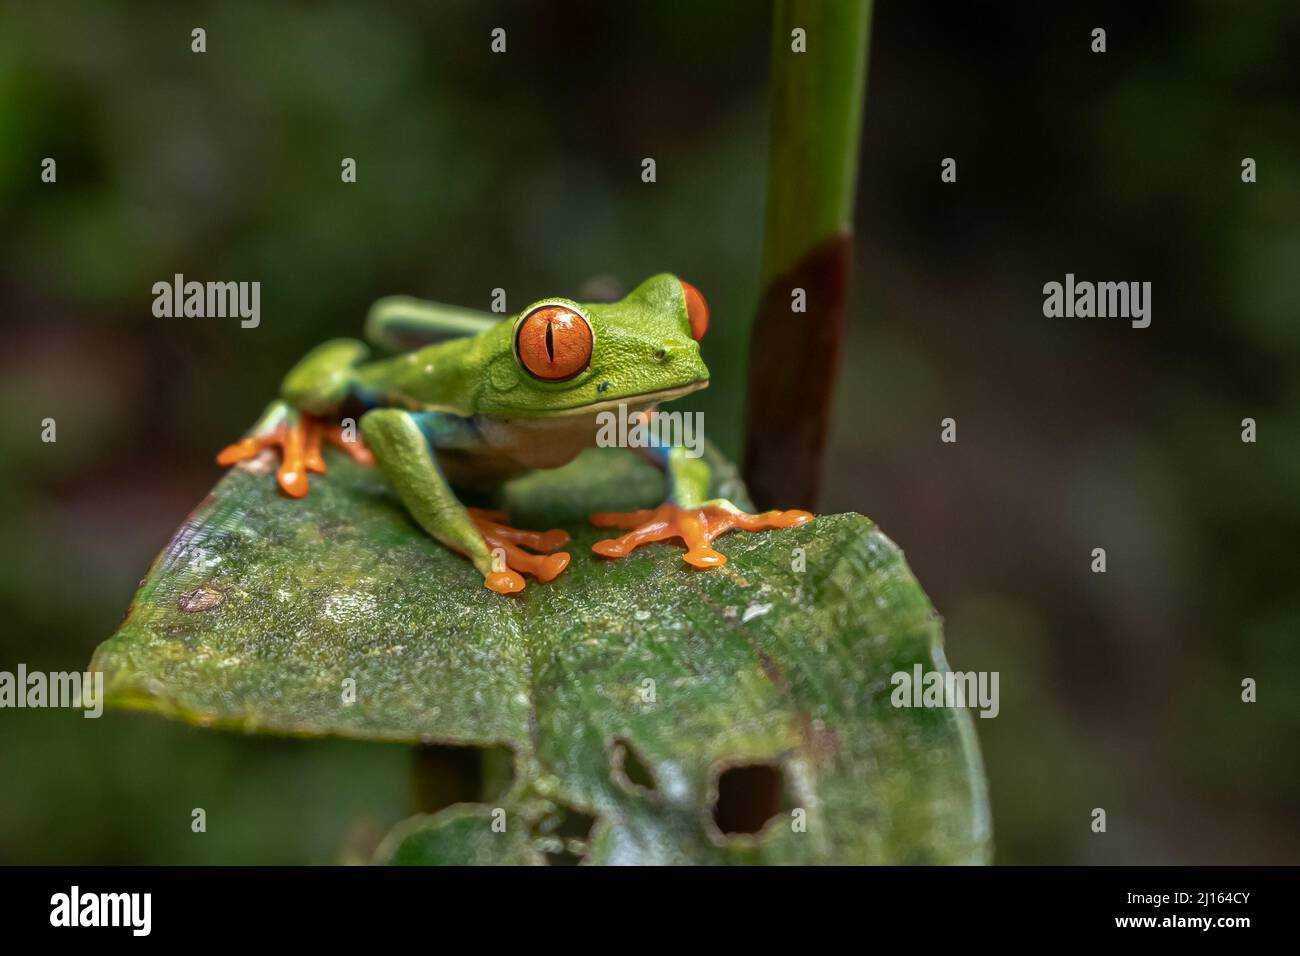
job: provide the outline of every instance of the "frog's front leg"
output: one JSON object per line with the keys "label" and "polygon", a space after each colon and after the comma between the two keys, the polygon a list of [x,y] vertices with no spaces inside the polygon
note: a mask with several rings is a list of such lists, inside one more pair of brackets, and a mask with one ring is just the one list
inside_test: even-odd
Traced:
{"label": "frog's front leg", "polygon": [[694,567],[705,569],[726,564],[726,557],[711,546],[714,539],[734,528],[751,532],[802,525],[814,519],[812,513],[800,510],[775,510],[757,514],[746,513],[731,502],[721,498],[706,500],[711,476],[710,468],[702,458],[691,458],[684,447],[648,449],[648,456],[664,469],[668,490],[667,500],[657,508],[631,512],[593,514],[590,520],[596,527],[630,529],[621,536],[596,542],[592,547],[595,553],[612,558],[624,557],[643,544],[679,537],[688,547],[683,559]]}
{"label": "frog's front leg", "polygon": [[291,497],[300,498],[308,493],[308,472],[325,473],[325,463],[321,453],[322,442],[328,440],[362,463],[373,463],[370,454],[359,441],[348,439],[340,425],[332,419],[352,391],[354,367],[366,356],[368,350],[364,343],[349,339],[337,339],[325,343],[310,352],[292,368],[281,385],[281,398],[271,403],[246,437],[227,446],[217,456],[217,463],[227,466],[255,457],[265,448],[278,448],[282,458],[276,477],[282,490]]}
{"label": "frog's front leg", "polygon": [[520,571],[532,574],[541,582],[550,582],[566,568],[571,556],[565,552],[528,554],[521,547],[543,552],[553,552],[569,540],[568,534],[558,529],[545,532],[526,531],[509,527],[505,514],[465,508],[452,492],[438,464],[434,447],[462,447],[476,438],[473,426],[462,418],[437,412],[413,413],[398,409],[377,409],[361,418],[362,433],[379,467],[411,515],[432,536],[446,546],[466,556],[484,576],[485,586],[499,594],[521,591],[526,585]]}
{"label": "frog's front leg", "polygon": [[328,441],[363,464],[373,464],[373,458],[361,442],[348,437],[340,424],[301,412],[283,400],[276,400],[269,405],[247,436],[223,448],[217,455],[217,464],[230,466],[253,458],[266,448],[278,448],[281,458],[276,478],[282,490],[291,497],[302,498],[309,492],[308,473],[324,474],[326,467],[321,451],[323,442]]}

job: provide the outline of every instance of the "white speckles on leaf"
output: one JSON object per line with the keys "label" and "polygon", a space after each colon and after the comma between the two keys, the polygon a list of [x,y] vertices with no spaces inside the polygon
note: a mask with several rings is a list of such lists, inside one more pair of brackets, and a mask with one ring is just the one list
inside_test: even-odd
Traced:
{"label": "white speckles on leaf", "polygon": [[324,600],[322,610],[323,614],[334,622],[342,624],[357,623],[363,621],[375,613],[378,605],[374,596],[366,592],[344,592],[332,594]]}

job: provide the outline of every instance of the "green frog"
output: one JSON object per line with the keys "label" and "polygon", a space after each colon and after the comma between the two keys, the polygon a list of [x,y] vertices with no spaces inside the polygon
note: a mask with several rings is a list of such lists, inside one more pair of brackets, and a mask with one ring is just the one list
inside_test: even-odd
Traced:
{"label": "green frog", "polygon": [[[326,472],[322,446],[330,442],[361,462],[376,465],[414,520],[437,541],[467,557],[492,591],[506,595],[524,590],[526,573],[543,583],[555,579],[569,565],[568,534],[560,529],[532,531],[512,527],[506,514],[462,506],[452,488],[494,485],[528,470],[558,468],[595,443],[602,412],[652,415],[658,405],[707,387],[710,376],[699,349],[710,319],[707,304],[696,287],[667,273],[650,277],[618,303],[584,303],[554,296],[532,303],[512,319],[401,297],[382,298],[369,312],[365,337],[376,347],[396,354],[371,361],[367,344],[356,339],[333,339],[313,349],[285,376],[280,393],[245,438],[221,450],[217,463],[231,466],[277,448],[281,458],[276,478],[285,495],[300,499],[309,493],[309,474]],[[726,499],[708,499],[710,467],[681,446],[644,449],[666,474],[667,500],[656,509],[591,515],[593,524],[623,532],[593,545],[595,554],[617,559],[650,542],[678,538],[686,545],[684,560],[698,569],[721,566],[727,558],[711,546],[716,537],[733,529],[756,531],[800,525],[813,519],[809,512],[794,510],[748,514]],[[350,408],[361,408],[358,435],[341,416]]]}

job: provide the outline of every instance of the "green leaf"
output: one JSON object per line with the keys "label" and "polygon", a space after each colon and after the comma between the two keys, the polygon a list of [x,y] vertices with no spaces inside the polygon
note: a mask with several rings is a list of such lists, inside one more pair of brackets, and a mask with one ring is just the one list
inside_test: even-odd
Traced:
{"label": "green leaf", "polygon": [[496,810],[501,822],[500,829],[494,829],[494,808],[461,802],[432,817],[424,816],[414,817],[395,828],[379,849],[381,858],[391,865],[537,865],[546,861],[526,828],[519,820],[512,821],[502,810]]}
{"label": "green leaf", "polygon": [[[377,473],[333,452],[306,500],[282,497],[265,463],[229,471],[156,561],[118,632],[99,648],[92,666],[105,672],[109,706],[146,710],[198,724],[278,734],[322,735],[481,748],[513,757],[513,773],[499,797],[408,820],[386,840],[379,857],[394,862],[607,862],[612,863],[985,862],[991,847],[985,785],[968,711],[894,708],[890,675],[914,668],[946,670],[938,620],[895,545],[859,514],[823,516],[800,528],[720,538],[727,566],[700,573],[682,563],[680,547],[656,543],[616,562],[591,555],[590,544],[606,533],[586,526],[587,513],[653,505],[663,493],[659,473],[627,451],[593,449],[563,469],[534,473],[505,487],[503,504],[521,527],[565,526],[574,536],[572,566],[557,580],[508,598],[488,592],[469,563],[431,540],[407,517]],[[719,493],[746,502],[732,468],[712,455]]]}

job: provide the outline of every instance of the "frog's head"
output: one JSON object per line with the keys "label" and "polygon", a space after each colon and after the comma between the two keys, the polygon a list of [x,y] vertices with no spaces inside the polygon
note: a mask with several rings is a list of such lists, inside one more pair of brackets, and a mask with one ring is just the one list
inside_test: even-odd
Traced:
{"label": "frog's head", "polygon": [[622,403],[639,408],[676,398],[707,386],[710,373],[701,358],[699,342],[708,326],[708,310],[704,299],[694,287],[667,273],[649,278],[618,303],[584,304],[561,298],[548,298],[531,304],[510,324],[508,350],[505,327],[493,330],[498,352],[490,362],[479,398],[479,410],[490,414],[526,417],[584,413]]}

